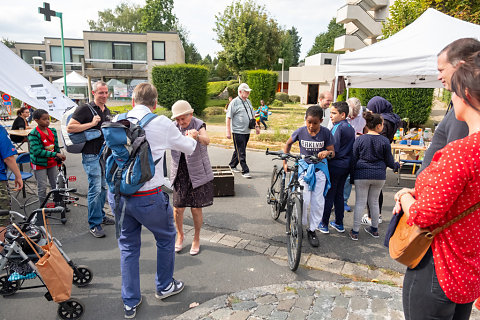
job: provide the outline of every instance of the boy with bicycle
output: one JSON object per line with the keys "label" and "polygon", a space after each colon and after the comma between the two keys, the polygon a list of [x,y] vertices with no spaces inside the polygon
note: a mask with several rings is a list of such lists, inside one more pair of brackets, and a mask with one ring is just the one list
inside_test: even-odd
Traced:
{"label": "boy with bicycle", "polygon": [[[298,129],[293,133],[286,143],[284,149],[284,153],[289,153],[293,144],[298,140],[301,154],[307,156],[317,156],[321,161],[317,163],[307,160],[300,160],[299,182],[303,185],[303,216],[302,221],[303,225],[307,225],[307,218],[308,208],[310,207],[307,231],[308,241],[312,247],[319,247],[319,242],[315,231],[322,219],[325,201],[324,197],[330,185],[329,179],[328,166],[326,162],[326,158],[331,158],[335,156],[334,147],[334,141],[331,132],[325,127],[320,127],[323,120],[323,111],[320,106],[314,105],[307,109],[305,117],[305,126]],[[284,169],[287,173],[287,163],[285,159],[284,164]]]}
{"label": "boy with bicycle", "polygon": [[48,111],[41,109],[36,109],[33,114],[33,118],[37,124],[37,127],[32,130],[28,136],[31,163],[37,183],[37,187],[40,206],[46,198],[47,178],[52,189],[54,189],[56,184],[57,168],[57,158],[63,161],[67,158],[60,151],[57,133],[55,128],[49,128],[50,122]]}

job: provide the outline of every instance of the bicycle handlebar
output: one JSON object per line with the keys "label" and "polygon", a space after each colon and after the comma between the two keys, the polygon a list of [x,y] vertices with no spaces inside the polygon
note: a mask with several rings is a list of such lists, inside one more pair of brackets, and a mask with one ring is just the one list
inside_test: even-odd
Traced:
{"label": "bicycle handlebar", "polygon": [[11,213],[10,212],[9,210],[0,210],[0,216],[7,216]]}
{"label": "bicycle handlebar", "polygon": [[270,151],[267,147],[266,151],[266,155],[274,155],[279,157],[279,159],[284,160],[292,159],[297,161],[302,159],[309,160],[313,162],[318,162],[323,160],[321,159],[316,156],[310,155],[312,156],[300,155],[294,155],[289,153],[285,153],[281,151]]}

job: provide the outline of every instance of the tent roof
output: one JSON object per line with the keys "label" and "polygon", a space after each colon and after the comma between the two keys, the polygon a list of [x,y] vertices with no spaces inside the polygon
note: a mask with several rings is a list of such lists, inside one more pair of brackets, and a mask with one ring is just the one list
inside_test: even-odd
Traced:
{"label": "tent roof", "polygon": [[337,64],[336,76],[345,76],[349,88],[431,88],[442,87],[441,82],[437,80],[437,54],[448,44],[460,38],[471,37],[479,39],[480,35],[480,26],[454,18],[432,9],[428,9],[415,21],[394,35],[384,40],[356,51],[340,55]]}
{"label": "tent roof", "polygon": [[106,81],[107,86],[111,87],[114,86],[127,86],[127,85],[120,81],[116,79],[110,79],[107,83]]}
{"label": "tent roof", "polygon": [[[66,76],[67,84],[67,86],[87,86],[88,84],[88,80],[73,70],[71,73]],[[63,77],[61,78],[53,81],[54,84],[63,86],[64,82],[64,78]]]}
{"label": "tent roof", "polygon": [[41,108],[46,110],[57,119],[61,119],[64,112],[68,107],[77,106],[73,101],[64,95],[40,74],[2,43],[0,43],[0,90],[9,94],[20,100],[29,104],[36,108]]}

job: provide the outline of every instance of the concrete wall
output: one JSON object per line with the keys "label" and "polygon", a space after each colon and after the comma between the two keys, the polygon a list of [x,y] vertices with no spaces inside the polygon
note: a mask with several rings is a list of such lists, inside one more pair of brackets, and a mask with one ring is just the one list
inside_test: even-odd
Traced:
{"label": "concrete wall", "polygon": [[290,67],[289,72],[289,78],[288,95],[296,95],[300,96],[302,105],[307,103],[308,89],[309,84],[319,84],[319,92],[330,90],[332,81],[335,76],[335,65],[321,65],[319,66]]}

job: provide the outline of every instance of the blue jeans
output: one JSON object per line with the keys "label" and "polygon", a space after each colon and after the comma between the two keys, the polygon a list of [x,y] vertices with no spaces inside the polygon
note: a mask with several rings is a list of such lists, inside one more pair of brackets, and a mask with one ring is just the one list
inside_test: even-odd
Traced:
{"label": "blue jeans", "polygon": [[346,205],[347,203],[351,193],[352,187],[352,185],[350,183],[350,175],[348,175],[346,180],[343,192],[344,202]]}
{"label": "blue jeans", "polygon": [[[125,213],[118,244],[121,254],[121,258],[122,288],[121,293],[124,304],[128,306],[134,306],[140,301],[141,297],[140,287],[139,264],[142,225],[146,227],[155,237],[157,249],[157,265],[155,282],[157,291],[165,290],[172,281],[174,269],[175,255],[174,247],[175,243],[176,230],[174,223],[173,210],[169,203],[169,198],[166,193],[160,192],[149,196],[123,198],[120,199],[120,206],[125,205]],[[108,197],[109,203],[116,215],[114,195],[109,192]]]}
{"label": "blue jeans", "polygon": [[105,175],[101,168],[99,161],[100,156],[93,154],[82,154],[82,163],[88,179],[88,192],[87,196],[88,208],[88,222],[91,229],[101,224],[105,215],[104,206],[106,199],[106,193],[107,189],[106,184]]}

